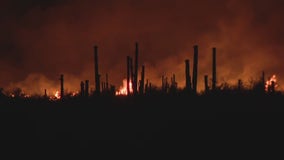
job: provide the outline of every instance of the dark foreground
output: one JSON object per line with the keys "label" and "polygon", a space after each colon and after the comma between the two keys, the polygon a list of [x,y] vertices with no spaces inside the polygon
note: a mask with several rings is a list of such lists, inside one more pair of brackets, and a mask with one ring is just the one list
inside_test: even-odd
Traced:
{"label": "dark foreground", "polygon": [[[284,121],[284,97],[278,95],[272,96],[268,95],[254,96],[158,96],[132,97],[96,97],[85,99],[77,98],[53,102],[41,99],[1,99],[0,108],[0,136],[1,156],[7,155],[11,158],[15,156],[24,158],[49,159],[106,159],[110,158],[153,159],[171,156],[175,159],[179,156],[190,158],[197,155],[201,158],[205,156],[214,157],[215,153],[240,151],[246,148],[265,147],[279,134]],[[239,145],[243,146],[237,150],[231,148]]]}

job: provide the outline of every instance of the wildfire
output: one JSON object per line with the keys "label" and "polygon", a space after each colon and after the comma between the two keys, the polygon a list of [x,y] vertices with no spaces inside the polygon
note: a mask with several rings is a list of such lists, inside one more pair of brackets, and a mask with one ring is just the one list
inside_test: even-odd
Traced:
{"label": "wildfire", "polygon": [[[117,92],[116,90],[116,95],[128,95],[127,90],[127,79],[124,79],[123,82],[123,86],[120,86],[120,88]],[[130,80],[129,85],[129,92],[132,93],[133,93],[132,84]]]}
{"label": "wildfire", "polygon": [[266,81],[265,86],[265,90],[268,91],[271,89],[273,83],[274,83],[274,87],[277,87],[278,86],[276,82],[277,82],[277,79],[275,74],[271,76],[269,80]]}
{"label": "wildfire", "polygon": [[77,92],[72,92],[71,95],[71,97],[75,97],[75,96],[79,95],[79,91],[75,91]]}
{"label": "wildfire", "polygon": [[56,91],[54,95],[55,99],[60,99],[61,98],[60,93],[59,91]]}

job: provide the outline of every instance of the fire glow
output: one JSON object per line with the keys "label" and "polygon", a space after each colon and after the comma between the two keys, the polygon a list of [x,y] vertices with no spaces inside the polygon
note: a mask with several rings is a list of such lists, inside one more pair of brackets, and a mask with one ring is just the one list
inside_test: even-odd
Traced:
{"label": "fire glow", "polygon": [[[60,100],[61,99],[61,95],[60,91],[56,90],[58,91],[54,91],[56,92],[51,96],[50,97],[51,100]],[[74,97],[79,95],[79,92],[77,91],[76,92],[72,92],[69,94],[65,96]]]}
{"label": "fire glow", "polygon": [[[118,91],[117,90],[115,95],[119,96],[120,95],[124,95],[124,96],[128,95],[127,90],[127,79],[124,79],[123,82],[123,86],[120,86],[120,88]],[[132,84],[130,80],[129,85],[129,92],[132,93],[133,93]]]}
{"label": "fire glow", "polygon": [[269,80],[266,81],[265,86],[265,90],[268,92],[274,83],[274,87],[275,87],[279,86],[277,84],[277,79],[275,74],[271,76]]}
{"label": "fire glow", "polygon": [[54,95],[55,99],[60,99],[61,98],[60,93],[59,91],[56,91]]}

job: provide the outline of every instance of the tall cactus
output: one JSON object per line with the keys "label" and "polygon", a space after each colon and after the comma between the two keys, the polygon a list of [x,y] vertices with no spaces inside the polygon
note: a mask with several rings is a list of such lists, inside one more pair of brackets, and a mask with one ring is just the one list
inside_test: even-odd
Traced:
{"label": "tall cactus", "polygon": [[106,87],[105,85],[107,92],[109,89],[109,85],[108,78],[108,74],[106,74]]}
{"label": "tall cactus", "polygon": [[185,62],[185,70],[186,84],[186,91],[190,91],[191,89],[191,84],[190,69],[190,63],[189,59],[186,59]]}
{"label": "tall cactus", "polygon": [[130,81],[129,86],[131,83],[131,90],[134,91],[134,84],[133,86],[134,82],[133,80],[134,80],[133,63],[133,60],[131,56],[129,59],[129,65],[130,77]]}
{"label": "tall cactus", "polygon": [[208,93],[209,89],[208,80],[208,75],[205,75],[204,78],[205,89],[205,93]]}
{"label": "tall cactus", "polygon": [[85,85],[83,81],[81,81],[80,85],[80,89],[81,89],[80,93],[82,97],[85,95]]}
{"label": "tall cactus", "polygon": [[130,84],[129,86],[130,82],[130,58],[128,55],[126,60],[127,62],[127,94],[131,93],[130,92]]}
{"label": "tall cactus", "polygon": [[211,49],[213,50],[212,57],[213,62],[212,63],[212,90],[215,90],[216,88],[216,48]]}
{"label": "tall cactus", "polygon": [[198,45],[194,45],[194,57],[193,72],[193,89],[194,93],[197,93],[197,88],[198,72]]}
{"label": "tall cactus", "polygon": [[141,78],[140,82],[139,93],[142,94],[144,93],[144,85],[145,81],[144,83],[145,79],[145,67],[146,66],[142,65]]}
{"label": "tall cactus", "polygon": [[64,75],[62,74],[61,73],[60,78],[61,90],[60,94],[60,98],[63,99],[64,97]]}
{"label": "tall cactus", "polygon": [[98,47],[96,46],[94,46],[94,61],[95,77],[95,93],[98,94],[100,93],[100,78],[98,64]]}
{"label": "tall cactus", "polygon": [[133,90],[134,94],[137,94],[137,88],[138,84],[137,86],[138,82],[138,51],[139,51],[138,47],[138,43],[136,41],[135,46],[135,62],[134,66],[135,64],[134,69],[134,73],[133,86]]}
{"label": "tall cactus", "polygon": [[85,80],[85,96],[88,97],[89,95],[89,80]]}

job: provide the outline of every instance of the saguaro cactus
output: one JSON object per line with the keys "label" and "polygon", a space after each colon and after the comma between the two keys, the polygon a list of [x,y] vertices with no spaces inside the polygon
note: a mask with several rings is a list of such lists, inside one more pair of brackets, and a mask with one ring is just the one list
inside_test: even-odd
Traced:
{"label": "saguaro cactus", "polygon": [[131,57],[127,56],[127,94],[131,93],[130,92],[130,84],[129,86],[130,80],[130,58]]}
{"label": "saguaro cactus", "polygon": [[94,46],[94,61],[95,77],[95,88],[96,86],[95,91],[95,93],[98,94],[100,93],[100,78],[98,64],[98,47],[96,46]]}
{"label": "saguaro cactus", "polygon": [[185,61],[185,70],[186,84],[186,90],[189,91],[191,90],[191,84],[190,69],[190,62],[187,58]]}
{"label": "saguaro cactus", "polygon": [[105,85],[107,92],[109,89],[109,85],[108,78],[108,74],[106,74],[106,87]]}
{"label": "saguaro cactus", "polygon": [[62,74],[61,73],[60,78],[61,90],[60,94],[60,98],[63,99],[64,97],[64,75]]}
{"label": "saguaro cactus", "polygon": [[138,84],[137,86],[138,82],[137,83],[138,79],[138,49],[139,51],[138,47],[138,43],[136,41],[135,46],[135,62],[134,66],[135,64],[134,69],[134,73],[133,86],[133,90],[134,94],[137,94],[137,88]]}
{"label": "saguaro cactus", "polygon": [[85,85],[83,81],[81,81],[80,86],[81,92],[80,90],[80,95],[83,97],[85,94]]}
{"label": "saguaro cactus", "polygon": [[139,90],[140,94],[143,94],[144,92],[144,83],[145,79],[144,81],[145,77],[145,67],[146,66],[142,65],[141,77]]}
{"label": "saguaro cactus", "polygon": [[89,80],[85,80],[85,96],[88,97],[89,95]]}
{"label": "saguaro cactus", "polygon": [[212,61],[213,59],[212,66],[212,90],[215,90],[216,88],[216,48],[213,48],[212,58],[213,56]]}
{"label": "saguaro cactus", "polygon": [[194,57],[193,72],[193,89],[194,93],[197,93],[197,88],[198,72],[198,45],[194,45]]}
{"label": "saguaro cactus", "polygon": [[205,89],[205,93],[208,93],[209,89],[208,80],[208,75],[205,75],[204,78]]}

